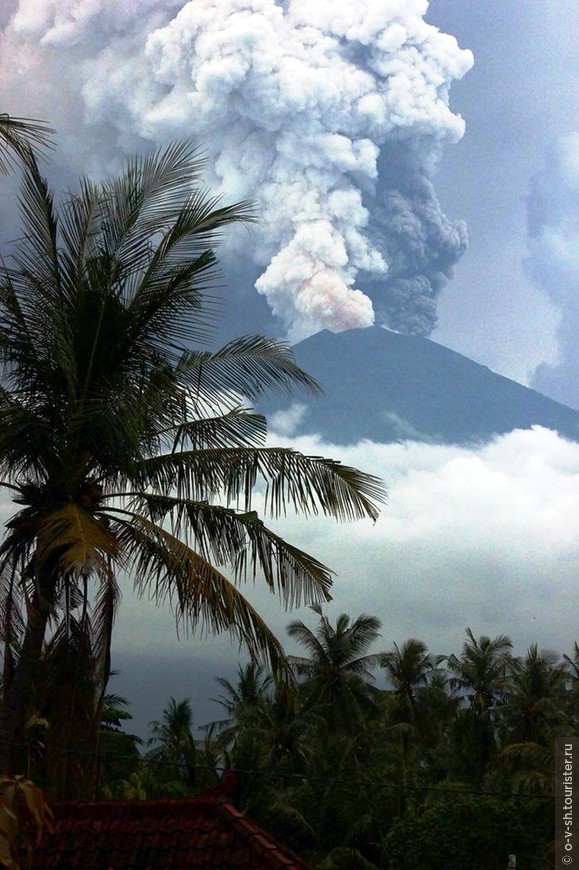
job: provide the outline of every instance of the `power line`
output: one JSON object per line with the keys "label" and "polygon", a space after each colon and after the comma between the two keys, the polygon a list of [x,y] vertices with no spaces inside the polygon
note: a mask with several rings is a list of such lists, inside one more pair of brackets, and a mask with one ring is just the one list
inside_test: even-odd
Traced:
{"label": "power line", "polygon": [[[503,798],[553,800],[554,794],[535,794],[523,792],[509,792],[464,788],[447,788],[435,785],[399,785],[387,782],[365,781],[356,782],[340,778],[321,777],[298,773],[289,773],[270,771],[261,769],[216,767],[210,765],[190,764],[185,761],[171,761],[140,756],[132,760],[149,765],[182,769],[216,772],[231,769],[236,773],[262,776],[296,782],[308,782],[331,785],[345,785],[349,787],[380,788],[400,792],[433,792],[439,794],[485,796]],[[94,760],[119,762],[124,760],[113,753],[98,753],[77,749],[68,749],[55,747],[48,750],[46,754],[76,755]],[[27,744],[17,744],[18,748],[28,748]]]}

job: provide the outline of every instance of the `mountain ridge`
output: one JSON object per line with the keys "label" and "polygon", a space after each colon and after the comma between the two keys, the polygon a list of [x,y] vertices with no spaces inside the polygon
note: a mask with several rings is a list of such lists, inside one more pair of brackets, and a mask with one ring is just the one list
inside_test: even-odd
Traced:
{"label": "mountain ridge", "polygon": [[395,333],[378,325],[335,333],[324,330],[296,344],[293,349],[297,363],[318,380],[324,392],[321,398],[295,397],[284,402],[278,399],[260,403],[260,409],[270,415],[299,403],[297,434],[319,433],[325,439],[344,444],[366,439],[388,443],[409,439],[429,442],[462,444],[489,440],[494,436],[536,425],[555,430],[570,440],[579,441],[579,412],[503,376],[457,352],[424,337]]}

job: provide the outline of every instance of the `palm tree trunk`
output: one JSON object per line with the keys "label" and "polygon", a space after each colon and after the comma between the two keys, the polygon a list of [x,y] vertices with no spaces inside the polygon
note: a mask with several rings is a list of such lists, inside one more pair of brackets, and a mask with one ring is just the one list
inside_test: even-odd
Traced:
{"label": "palm tree trunk", "polygon": [[9,685],[4,687],[4,700],[0,710],[0,773],[18,773],[13,768],[19,757],[17,741],[24,738],[25,715],[33,697],[34,681],[41,655],[50,611],[49,603],[55,583],[55,571],[46,569],[39,571],[38,584],[33,594],[28,613],[28,620],[20,654],[12,675]]}
{"label": "palm tree trunk", "polygon": [[[112,633],[115,613],[114,596],[107,595],[107,601],[108,605],[105,612],[105,616],[102,639],[104,651],[104,656],[101,663],[100,678],[100,690],[92,722],[94,738],[93,740],[94,754],[89,782],[89,799],[95,801],[100,780],[101,768],[100,750],[102,730],[102,719],[106,696],[106,692],[111,674],[111,653]],[[87,605],[87,587],[85,581],[85,608]],[[109,568],[112,575],[112,567],[109,562]]]}

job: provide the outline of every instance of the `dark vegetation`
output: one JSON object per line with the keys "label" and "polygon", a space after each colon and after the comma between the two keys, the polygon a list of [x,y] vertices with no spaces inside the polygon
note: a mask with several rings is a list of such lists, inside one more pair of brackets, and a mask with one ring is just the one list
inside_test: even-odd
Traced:
{"label": "dark vegetation", "polygon": [[[469,630],[460,654],[433,655],[415,638],[382,653],[373,652],[381,622],[374,617],[341,615],[334,625],[315,607],[317,624],[290,623],[289,634],[302,646],[303,656],[289,657],[295,681],[281,681],[255,662],[239,666],[236,681],[218,679],[214,700],[220,712],[215,721],[195,731],[191,701],[171,699],[158,721],[150,723],[150,738],[145,744],[131,734],[125,701],[109,696],[100,725],[98,777],[91,778],[97,758],[85,748],[79,727],[70,728],[67,744],[55,747],[41,722],[29,737],[30,772],[39,783],[79,797],[118,798],[175,797],[202,793],[216,786],[226,769],[238,771],[230,797],[239,808],[318,868],[367,868],[483,870],[505,867],[508,854],[517,854],[518,866],[538,870],[552,865],[549,848],[554,836],[553,789],[555,739],[579,730],[579,646],[562,658],[531,646],[524,657],[513,657],[509,637],[475,637]],[[387,689],[377,689],[378,675],[385,679]]]}

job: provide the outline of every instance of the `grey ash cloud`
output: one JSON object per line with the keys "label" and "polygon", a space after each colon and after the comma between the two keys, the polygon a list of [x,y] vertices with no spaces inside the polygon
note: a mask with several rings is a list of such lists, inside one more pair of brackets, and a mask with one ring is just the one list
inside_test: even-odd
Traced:
{"label": "grey ash cloud", "polygon": [[437,325],[437,297],[453,275],[454,267],[467,248],[467,231],[465,221],[448,219],[440,206],[427,166],[421,165],[420,148],[412,149],[406,145],[397,143],[387,148],[383,148],[379,162],[380,191],[369,209],[370,217],[368,231],[373,243],[388,264],[388,272],[382,279],[369,277],[365,287],[374,300],[378,323],[400,332],[428,336]]}

